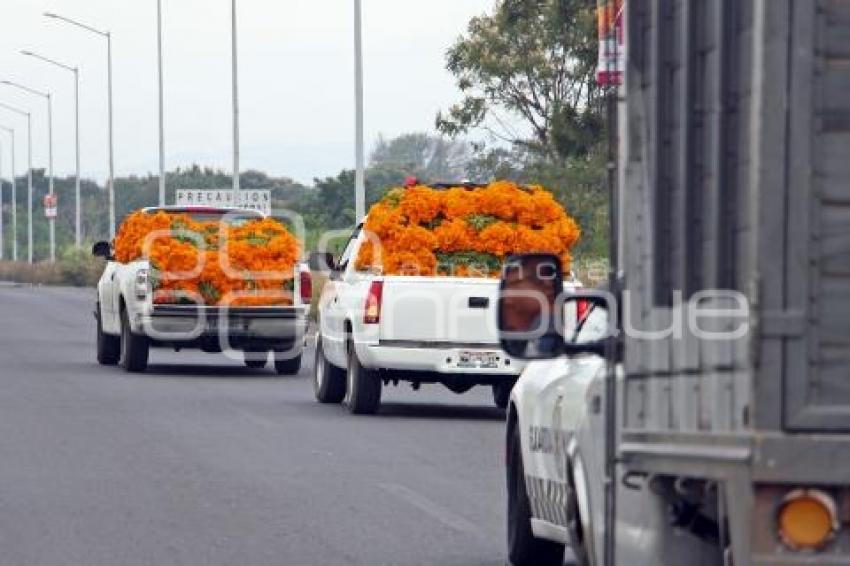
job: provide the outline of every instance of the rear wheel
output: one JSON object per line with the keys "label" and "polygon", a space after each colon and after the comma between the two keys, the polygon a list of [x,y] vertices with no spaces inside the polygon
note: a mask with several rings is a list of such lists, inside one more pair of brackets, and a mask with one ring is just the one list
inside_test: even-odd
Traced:
{"label": "rear wheel", "polygon": [[121,365],[127,372],[136,373],[144,372],[148,366],[149,348],[149,342],[146,336],[134,334],[130,325],[126,308],[122,308],[121,313]]}
{"label": "rear wheel", "polygon": [[376,372],[363,367],[354,350],[354,346],[350,345],[348,351],[348,360],[347,383],[345,403],[351,413],[363,415],[376,413],[380,405],[382,388],[381,382]]}
{"label": "rear wheel", "polygon": [[96,308],[97,333],[96,346],[96,353],[97,361],[102,365],[112,366],[117,365],[120,359],[121,351],[121,340],[119,336],[108,335],[103,332],[101,316],[100,305],[98,304]]}
{"label": "rear wheel", "polygon": [[510,396],[514,383],[512,380],[505,382],[492,385],[492,392],[495,405],[501,409],[506,409],[510,400]]}
{"label": "rear wheel", "polygon": [[531,508],[526,488],[524,470],[522,459],[519,434],[515,425],[509,438],[509,456],[507,470],[508,511],[507,540],[509,561],[514,566],[559,566],[563,564],[565,549],[564,545],[536,538],[531,529]]}
{"label": "rear wheel", "polygon": [[320,336],[316,340],[314,371],[314,390],[316,398],[320,403],[331,404],[339,403],[345,398],[346,390],[346,372],[330,363],[325,357]]}
{"label": "rear wheel", "polygon": [[251,369],[261,369],[267,366],[269,352],[267,351],[246,350],[243,353],[244,362],[245,366]]}
{"label": "rear wheel", "polygon": [[585,484],[576,482],[576,476],[584,477],[584,469],[579,457],[568,464],[567,472],[568,494],[567,501],[568,537],[575,559],[576,566],[589,566],[591,553],[590,546],[590,529],[585,520],[589,511],[579,500],[578,486]]}
{"label": "rear wheel", "polygon": [[274,363],[276,372],[280,375],[296,375],[300,372],[302,360],[302,355],[300,352],[294,357],[288,355],[290,352],[286,349],[286,356],[281,352],[275,352],[275,358]]}

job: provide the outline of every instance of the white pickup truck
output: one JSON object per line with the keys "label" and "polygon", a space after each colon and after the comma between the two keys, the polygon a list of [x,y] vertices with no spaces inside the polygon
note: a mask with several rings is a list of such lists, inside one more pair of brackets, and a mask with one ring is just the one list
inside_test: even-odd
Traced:
{"label": "white pickup truck", "polygon": [[[147,369],[150,347],[169,347],[177,351],[194,348],[210,353],[241,351],[247,367],[258,369],[265,367],[272,351],[276,371],[285,376],[299,373],[312,291],[312,280],[306,265],[297,265],[292,306],[221,307],[190,304],[154,304],[150,262],[144,259],[123,263],[114,260],[109,242],[97,242],[91,253],[108,261],[98,284],[94,315],[97,322],[97,360],[102,365],[120,365],[129,372],[143,372]],[[190,215],[193,219],[206,221],[227,218],[232,221],[233,209],[184,207],[145,208],[148,213],[164,212]],[[239,211],[239,218],[262,218],[258,212]]]}
{"label": "white pickup truck", "polygon": [[492,386],[495,404],[503,409],[507,405],[511,389],[524,366],[523,362],[506,356],[499,344],[495,313],[499,289],[498,279],[460,277],[389,276],[357,271],[354,264],[360,247],[366,239],[361,225],[353,232],[338,262],[328,254],[311,254],[311,269],[327,273],[329,278],[319,300],[314,384],[317,401],[324,403],[344,403],[353,414],[372,414],[380,407],[382,386],[408,381],[417,390],[422,383],[439,383],[456,393],[463,393],[478,385]]}

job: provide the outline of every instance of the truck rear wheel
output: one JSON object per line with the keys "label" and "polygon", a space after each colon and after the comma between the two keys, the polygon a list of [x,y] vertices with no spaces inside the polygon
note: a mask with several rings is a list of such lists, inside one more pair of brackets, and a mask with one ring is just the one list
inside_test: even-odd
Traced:
{"label": "truck rear wheel", "polygon": [[381,382],[376,372],[363,367],[356,355],[353,345],[349,345],[348,356],[347,386],[346,390],[345,403],[352,414],[364,415],[376,413],[380,406],[382,387]]}
{"label": "truck rear wheel", "polygon": [[505,382],[492,385],[492,392],[495,405],[500,409],[506,409],[510,400],[510,396],[514,383],[513,379]]}
{"label": "truck rear wheel", "polygon": [[514,566],[561,566],[564,560],[565,546],[560,544],[535,537],[531,528],[531,507],[526,488],[518,428],[514,426],[509,439],[509,457],[507,469],[508,511],[507,540],[509,562]]}
{"label": "truck rear wheel", "polygon": [[296,375],[300,372],[302,360],[302,354],[300,353],[293,357],[285,357],[280,354],[282,353],[275,352],[275,358],[274,363],[277,374],[282,375]]}
{"label": "truck rear wheel", "polygon": [[332,404],[339,403],[345,398],[346,392],[346,372],[330,363],[325,357],[320,336],[316,340],[314,371],[314,391],[317,401],[324,404]]}
{"label": "truck rear wheel", "polygon": [[149,349],[149,342],[146,336],[134,334],[130,325],[126,308],[122,308],[121,313],[121,365],[127,372],[136,373],[140,373],[145,371],[148,365]]}
{"label": "truck rear wheel", "polygon": [[269,352],[264,350],[263,351],[253,350],[245,350],[243,353],[243,357],[245,366],[251,369],[261,369],[267,366]]}
{"label": "truck rear wheel", "polygon": [[112,366],[117,365],[120,359],[121,351],[121,341],[119,336],[113,336],[103,333],[100,307],[99,303],[96,308],[97,333],[96,346],[96,354],[97,360],[100,365]]}

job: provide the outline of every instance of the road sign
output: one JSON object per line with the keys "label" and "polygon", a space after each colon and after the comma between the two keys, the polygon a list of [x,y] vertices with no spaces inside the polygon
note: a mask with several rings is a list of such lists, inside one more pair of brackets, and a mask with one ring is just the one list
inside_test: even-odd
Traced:
{"label": "road sign", "polygon": [[625,67],[625,50],[623,21],[625,0],[597,0],[597,16],[599,40],[599,52],[597,74],[597,83],[602,86],[617,86],[621,84]]}
{"label": "road sign", "polygon": [[271,215],[272,209],[270,190],[239,190],[239,203],[234,205],[233,190],[177,190],[175,203],[179,206],[203,206],[246,209],[258,211],[266,215]]}
{"label": "road sign", "polygon": [[58,209],[58,196],[55,194],[46,194],[43,201],[45,217],[49,219],[54,219],[57,217]]}

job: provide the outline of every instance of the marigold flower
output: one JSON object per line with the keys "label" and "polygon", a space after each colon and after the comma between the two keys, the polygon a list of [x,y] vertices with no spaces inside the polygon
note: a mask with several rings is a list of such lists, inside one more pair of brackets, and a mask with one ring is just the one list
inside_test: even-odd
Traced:
{"label": "marigold flower", "polygon": [[[155,271],[156,290],[155,301],[159,303],[179,302],[189,294],[201,295],[206,304],[219,304],[229,293],[246,292],[247,296],[237,298],[231,305],[281,305],[292,304],[292,294],[284,289],[293,280],[295,263],[300,255],[300,245],[282,224],[272,218],[250,220],[237,227],[222,224],[218,221],[195,221],[187,214],[149,213],[138,211],[127,217],[116,236],[114,244],[116,260],[125,263],[147,257]],[[149,250],[144,250],[149,234],[158,230],[168,232],[170,236],[153,238],[147,243]],[[254,279],[254,274],[264,275]],[[194,233],[197,237],[186,237]]]}
{"label": "marigold flower", "polygon": [[[359,270],[383,269],[386,274],[409,274],[432,275],[438,270],[443,275],[479,277],[484,276],[498,277],[498,269],[493,269],[508,255],[516,253],[545,252],[557,254],[563,259],[565,270],[569,269],[571,257],[569,253],[580,237],[580,230],[575,222],[549,192],[539,186],[521,187],[509,181],[498,181],[477,190],[459,187],[441,191],[422,186],[392,189],[384,199],[371,208],[365,227],[380,241],[380,250],[370,242],[362,246],[355,264]],[[451,270],[438,265],[437,255],[452,262]],[[474,262],[487,257],[486,266]]]}

